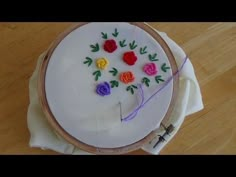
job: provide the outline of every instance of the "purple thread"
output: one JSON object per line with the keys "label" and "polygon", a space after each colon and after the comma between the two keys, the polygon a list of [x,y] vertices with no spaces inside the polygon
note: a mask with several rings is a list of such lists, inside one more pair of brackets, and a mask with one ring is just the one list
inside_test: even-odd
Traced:
{"label": "purple thread", "polygon": [[139,107],[134,110],[130,115],[129,113],[129,117],[128,115],[125,119],[121,119],[121,121],[128,121],[132,119],[137,115],[138,111],[138,110],[143,103],[144,101],[144,93],[142,88],[142,84],[138,84],[139,89],[140,87],[139,91],[141,91],[140,96],[141,94],[141,102]]}
{"label": "purple thread", "polygon": [[143,85],[139,84],[139,88],[141,89],[138,89],[142,91],[141,92],[140,94],[142,98],[142,100],[139,106],[132,112],[127,116],[125,118],[121,119],[122,123],[124,121],[128,121],[133,119],[137,114],[140,109],[146,104],[157,94],[166,87],[171,80],[177,75],[178,75],[183,68],[183,67],[185,64],[188,58],[187,56],[186,56],[183,63],[180,68],[180,69],[175,72],[173,76],[172,76],[164,83],[163,87],[162,87],[159,89],[144,102],[144,95],[143,91],[142,86]]}

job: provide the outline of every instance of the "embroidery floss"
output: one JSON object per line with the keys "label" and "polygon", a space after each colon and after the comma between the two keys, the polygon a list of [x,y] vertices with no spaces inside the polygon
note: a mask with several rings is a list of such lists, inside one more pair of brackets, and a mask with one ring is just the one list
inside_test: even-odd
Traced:
{"label": "embroidery floss", "polygon": [[131,120],[136,117],[136,114],[137,116],[139,110],[143,108],[148,102],[162,90],[166,87],[175,76],[179,74],[186,62],[188,58],[187,55],[184,60],[184,61],[179,69],[169,78],[167,80],[161,88],[160,88],[156,91],[144,102],[144,95],[143,91],[142,86],[141,84],[137,84],[139,85],[139,91],[141,91],[140,93],[142,100],[138,107],[127,116],[121,119],[122,123],[124,120],[125,122]]}

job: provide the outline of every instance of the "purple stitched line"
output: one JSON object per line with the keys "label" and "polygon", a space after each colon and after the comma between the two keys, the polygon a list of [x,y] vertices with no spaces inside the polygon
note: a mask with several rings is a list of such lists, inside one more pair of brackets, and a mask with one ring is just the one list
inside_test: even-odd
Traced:
{"label": "purple stitched line", "polygon": [[187,56],[186,56],[183,63],[180,68],[180,69],[175,72],[173,76],[172,76],[164,83],[163,87],[162,87],[159,89],[144,102],[144,93],[142,87],[141,83],[140,85],[139,83],[139,87],[140,89],[138,90],[141,90],[141,93],[140,93],[142,100],[139,106],[132,112],[126,117],[120,120],[123,122],[124,121],[128,121],[133,119],[137,114],[140,109],[146,104],[157,94],[166,87],[171,80],[178,74],[179,74],[186,62],[188,58]]}
{"label": "purple stitched line", "polygon": [[[134,110],[131,114],[128,114],[130,115],[125,118],[120,120],[123,121],[128,121],[132,119],[136,116],[138,112],[138,108],[140,108],[140,106]],[[140,87],[139,91],[141,91],[140,96],[141,94],[141,100],[142,98],[140,105],[143,105],[144,99],[144,93],[142,88],[142,84],[138,84],[139,89]]]}

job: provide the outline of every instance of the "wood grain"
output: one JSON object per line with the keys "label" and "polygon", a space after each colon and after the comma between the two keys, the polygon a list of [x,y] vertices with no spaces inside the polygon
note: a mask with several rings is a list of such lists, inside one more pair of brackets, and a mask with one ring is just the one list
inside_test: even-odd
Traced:
{"label": "wood grain", "polygon": [[[193,64],[201,88],[205,109],[187,117],[179,131],[173,139],[161,152],[161,154],[236,154],[236,132],[235,128],[236,122],[236,61],[236,23],[149,23],[154,27],[160,31],[164,31],[184,49],[189,56]],[[29,103],[29,90],[28,88],[29,80],[35,68],[38,56],[47,49],[51,42],[62,32],[72,24],[70,23],[0,23],[0,51],[1,55],[0,60],[0,141],[0,154],[59,154],[49,150],[42,150],[38,148],[29,148],[29,141],[30,135],[27,127],[27,111]],[[139,155],[148,154],[141,150],[130,153],[131,154]]]}

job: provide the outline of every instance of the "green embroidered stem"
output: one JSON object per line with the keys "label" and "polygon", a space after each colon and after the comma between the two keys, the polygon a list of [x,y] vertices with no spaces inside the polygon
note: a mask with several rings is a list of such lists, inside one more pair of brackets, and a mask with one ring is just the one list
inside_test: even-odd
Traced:
{"label": "green embroidered stem", "polygon": [[117,30],[117,28],[115,28],[115,32],[111,34],[115,37],[117,37],[119,33]]}
{"label": "green embroidered stem", "polygon": [[101,71],[99,70],[96,71],[92,74],[95,75],[95,81],[97,81],[100,76],[101,78]]}
{"label": "green embroidered stem", "polygon": [[87,57],[86,56],[86,61],[82,62],[85,64],[88,64],[88,67],[92,64],[93,60],[91,58]]}
{"label": "green embroidered stem", "polygon": [[161,66],[161,70],[164,72],[168,71],[166,70],[169,69],[171,68],[167,66],[166,67],[166,63],[165,63]]}
{"label": "green embroidered stem", "polygon": [[122,40],[124,41],[119,41],[120,47],[124,47],[128,45],[125,44],[126,40]]}
{"label": "green embroidered stem", "polygon": [[142,80],[142,84],[143,82],[148,88],[149,86],[150,80],[146,77],[145,76]]}
{"label": "green embroidered stem", "polygon": [[141,56],[142,55],[147,53],[146,48],[147,50],[147,46],[146,45],[143,49],[141,46],[140,51]]}
{"label": "green embroidered stem", "polygon": [[134,49],[138,46],[135,44],[135,40],[133,40],[132,43],[129,43],[129,46],[132,51]]}
{"label": "green embroidered stem", "polygon": [[107,39],[108,38],[107,33],[105,33],[101,32],[102,36],[103,39]]}
{"label": "green embroidered stem", "polygon": [[89,46],[93,49],[90,51],[95,52],[99,51],[99,46],[97,42],[95,45],[91,45]]}
{"label": "green embroidered stem", "polygon": [[133,85],[131,85],[127,87],[126,90],[126,91],[130,91],[133,96],[134,93],[134,89],[137,89],[137,86]]}
{"label": "green embroidered stem", "polygon": [[154,55],[149,54],[148,56],[150,61],[158,61],[157,57],[156,59],[157,53],[152,54]]}
{"label": "green embroidered stem", "polygon": [[161,78],[163,76],[159,75],[155,77],[156,82],[159,84],[160,81],[163,82],[165,81]]}
{"label": "green embroidered stem", "polygon": [[111,80],[113,81],[110,81],[111,85],[111,88],[118,87],[119,86],[119,82],[115,80]]}
{"label": "green embroidered stem", "polygon": [[115,68],[111,68],[113,69],[108,72],[112,73],[113,76],[116,76],[118,72],[119,71]]}

